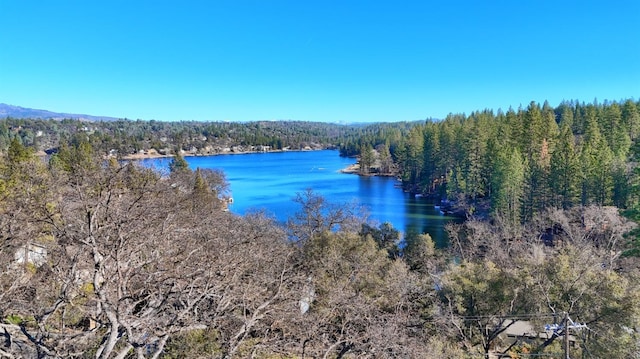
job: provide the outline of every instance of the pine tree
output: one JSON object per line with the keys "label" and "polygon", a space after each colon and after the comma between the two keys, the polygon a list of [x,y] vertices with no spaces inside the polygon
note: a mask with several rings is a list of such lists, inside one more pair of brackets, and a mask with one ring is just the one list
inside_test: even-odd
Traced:
{"label": "pine tree", "polygon": [[626,128],[627,132],[632,140],[636,139],[640,133],[640,111],[636,105],[632,100],[626,100],[622,108],[622,122]]}
{"label": "pine tree", "polygon": [[522,152],[522,147],[521,147],[524,142],[523,138],[523,117],[521,111],[517,113],[511,108],[505,113],[505,124],[504,129],[503,136],[502,140],[504,140],[506,145],[510,147],[514,148],[518,147]]}
{"label": "pine tree", "polygon": [[176,152],[172,160],[169,165],[169,169],[171,173],[175,173],[188,172],[189,170],[189,166],[187,162],[181,154],[177,151]]}
{"label": "pine tree", "polygon": [[439,164],[443,177],[444,187],[441,192],[446,192],[450,181],[452,180],[449,176],[453,169],[458,164],[457,160],[459,156],[460,149],[456,145],[457,140],[456,136],[460,134],[457,128],[457,124],[452,120],[448,121],[446,120],[438,124],[439,130]]}
{"label": "pine tree", "polygon": [[[556,115],[554,110],[546,100],[543,105],[542,112],[544,130],[543,131],[543,139],[545,139],[550,143],[559,133],[559,129],[558,122],[556,119]],[[554,150],[550,147],[550,151]]]}
{"label": "pine tree", "polygon": [[627,164],[621,158],[615,158],[612,165],[612,199],[615,206],[621,209],[626,209],[628,204],[631,190],[630,180],[631,178]]}
{"label": "pine tree", "polygon": [[611,167],[614,159],[614,155],[601,134],[598,123],[595,117],[593,112],[587,119],[585,136],[580,153],[580,159],[582,178],[582,205],[592,204],[603,205],[610,203],[612,187]]}
{"label": "pine tree", "polygon": [[538,104],[531,102],[525,113],[525,129],[528,136],[525,140],[524,153],[523,154],[528,165],[525,172],[526,194],[523,206],[525,221],[533,218],[534,214],[540,210],[548,206],[550,202],[550,190],[549,185],[551,145],[549,140],[557,134],[557,125],[552,111],[546,102],[545,105],[546,119]]}
{"label": "pine tree", "polygon": [[562,103],[559,107],[558,109],[560,113],[560,118],[559,125],[562,126],[567,126],[571,129],[573,125],[574,121],[574,115],[573,108],[567,103]]}
{"label": "pine tree", "polygon": [[610,148],[613,152],[614,156],[622,159],[626,159],[631,143],[631,138],[627,129],[624,125],[622,119],[622,113],[620,107],[617,103],[613,103],[602,110],[602,114],[603,132]]}
{"label": "pine tree", "polygon": [[16,136],[11,141],[7,152],[8,160],[10,164],[14,163],[16,164],[21,163],[27,161],[33,157],[33,150],[23,145],[20,137]]}
{"label": "pine tree", "polygon": [[509,223],[513,225],[519,225],[522,206],[526,165],[525,161],[517,148],[504,148],[499,152],[494,164],[494,169],[492,179],[492,194],[491,198],[492,210],[495,216],[501,217]]}
{"label": "pine tree", "polygon": [[391,156],[388,143],[385,143],[376,147],[379,154],[380,166],[380,173],[385,174],[390,174],[392,171],[393,162]]}
{"label": "pine tree", "polygon": [[528,161],[538,162],[536,156],[539,156],[542,145],[542,140],[546,137],[545,122],[543,119],[539,105],[532,101],[524,113],[524,121],[522,138],[523,148],[523,154]]}
{"label": "pine tree", "polygon": [[571,130],[570,122],[563,122],[562,128],[559,136],[557,140],[556,150],[552,153],[551,160],[550,186],[554,197],[553,203],[556,207],[560,207],[566,209],[574,205],[578,197],[579,164],[577,155],[574,144],[575,140]]}
{"label": "pine tree", "polygon": [[438,163],[440,159],[439,134],[439,129],[435,124],[429,123],[426,127],[424,133],[423,155],[424,157],[423,163],[422,180],[429,193],[433,192],[438,184],[438,181],[441,175]]}
{"label": "pine tree", "polygon": [[485,172],[484,166],[487,147],[487,143],[489,136],[489,123],[481,120],[473,113],[468,120],[464,123],[462,139],[463,143],[464,158],[462,164],[465,187],[464,188],[464,195],[473,202],[486,194],[487,187],[486,178],[483,176]]}
{"label": "pine tree", "polygon": [[424,161],[423,147],[424,141],[423,126],[415,126],[410,130],[406,147],[406,164],[404,171],[403,179],[406,179],[406,186],[412,191],[418,190]]}
{"label": "pine tree", "polygon": [[576,102],[574,110],[574,119],[573,123],[572,130],[575,135],[580,135],[584,134],[586,126],[586,121],[588,109],[592,108],[594,105],[589,105],[585,106],[583,102],[583,104]]}
{"label": "pine tree", "polygon": [[361,146],[360,151],[360,158],[359,162],[360,166],[359,171],[360,174],[369,174],[372,166],[374,166],[375,158],[372,147],[368,143]]}

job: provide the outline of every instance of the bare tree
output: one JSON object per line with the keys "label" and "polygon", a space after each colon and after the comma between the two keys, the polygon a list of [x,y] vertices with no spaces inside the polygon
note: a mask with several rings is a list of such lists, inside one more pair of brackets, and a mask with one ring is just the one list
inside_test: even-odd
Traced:
{"label": "bare tree", "polygon": [[[200,179],[185,175],[185,183],[175,179],[164,179],[152,171],[129,164],[110,162],[89,171],[72,171],[68,168],[54,169],[58,181],[52,201],[39,201],[29,215],[33,217],[28,231],[14,232],[14,237],[26,242],[25,236],[47,235],[46,258],[41,265],[9,273],[3,281],[13,294],[3,306],[3,313],[26,318],[17,324],[23,342],[31,346],[38,357],[84,357],[89,350],[97,358],[124,358],[133,355],[140,358],[158,358],[172,335],[196,329],[215,329],[220,335],[221,357],[244,357],[247,350],[255,350],[254,337],[269,338],[274,315],[279,310],[296,310],[297,301],[290,293],[297,277],[294,271],[293,248],[287,241],[285,232],[271,221],[259,216],[239,217],[222,211],[218,196],[203,196],[198,191],[212,191],[212,176],[199,174]],[[2,251],[2,255],[8,258],[17,245]],[[199,180],[206,184],[206,189],[193,184]]]}
{"label": "bare tree", "polygon": [[367,214],[363,208],[354,203],[349,204],[337,203],[332,203],[322,196],[316,193],[312,189],[308,189],[301,193],[297,193],[293,201],[300,205],[301,209],[288,219],[287,226],[291,238],[297,242],[304,242],[326,231],[333,231],[340,230],[346,232],[357,232],[360,228],[362,223],[367,223]]}
{"label": "bare tree", "polygon": [[[586,323],[592,330],[579,342],[583,349],[600,357],[626,357],[639,351],[636,344],[621,344],[632,342],[633,331],[624,331],[624,328],[637,328],[640,318],[635,308],[640,295],[637,276],[619,266],[623,245],[623,234],[631,228],[617,213],[615,209],[604,207],[587,207],[568,210],[547,209],[520,230],[507,230],[499,223],[492,224],[484,222],[470,221],[453,231],[452,250],[462,259],[443,274],[442,299],[443,313],[449,313],[451,330],[466,342],[469,350],[477,346],[482,347],[486,357],[490,354],[491,344],[506,327],[524,315],[541,332],[544,324],[562,317],[563,313],[570,313],[573,319]],[[540,353],[565,333],[557,332],[533,349]],[[618,344],[612,346],[613,338],[618,338]]]}
{"label": "bare tree", "polygon": [[419,306],[411,300],[420,296],[416,278],[408,272],[408,268],[402,261],[390,259],[385,249],[380,249],[373,239],[348,232],[325,232],[311,239],[304,246],[304,266],[309,274],[308,282],[314,293],[307,312],[294,319],[291,327],[295,329],[294,335],[298,337],[302,353],[311,357],[336,358],[355,355],[364,358],[375,358],[412,357],[423,348],[421,321],[415,310]]}

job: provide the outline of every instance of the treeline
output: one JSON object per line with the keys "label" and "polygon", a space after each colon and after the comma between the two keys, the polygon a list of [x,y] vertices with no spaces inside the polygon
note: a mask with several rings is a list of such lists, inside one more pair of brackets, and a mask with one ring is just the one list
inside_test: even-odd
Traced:
{"label": "treeline", "polygon": [[402,142],[404,137],[410,132],[412,128],[422,123],[417,121],[415,122],[405,122],[383,123],[378,123],[360,126],[350,133],[343,135],[340,142],[340,155],[347,157],[352,157],[362,155],[364,147],[372,148],[386,145],[388,148]]}
{"label": "treeline", "polygon": [[[170,166],[172,172],[166,177],[134,163],[106,159],[88,140],[62,146],[46,163],[14,138],[0,161],[0,319],[0,356],[10,358],[385,358],[441,358],[466,359],[496,356],[519,358],[533,355],[560,358],[563,328],[545,333],[545,339],[524,339],[544,331],[544,324],[561,324],[566,315],[590,329],[572,329],[571,357],[628,358],[639,356],[640,300],[639,259],[622,255],[630,246],[624,235],[633,226],[611,208],[594,206],[567,210],[557,209],[538,212],[526,225],[472,221],[450,229],[451,248],[438,251],[427,234],[408,233],[400,244],[398,232],[390,224],[371,224],[356,206],[332,203],[309,190],[294,197],[300,208],[283,226],[260,213],[238,216],[224,210],[227,187],[223,172],[189,169],[178,155]],[[533,329],[507,336],[505,331],[525,323]]]}
{"label": "treeline", "polygon": [[91,143],[101,152],[125,156],[153,149],[159,151],[170,153],[177,150],[189,151],[199,154],[212,154],[238,146],[246,149],[255,146],[268,147],[273,150],[315,148],[337,148],[344,139],[359,137],[361,126],[350,126],[326,123],[287,121],[264,121],[243,123],[225,122],[181,122],[137,121],[125,120],[102,122],[92,122],[73,120],[49,120],[8,118],[0,121],[0,150],[6,150],[12,139],[16,139],[23,145],[40,151],[55,152],[61,143],[69,143],[78,137]]}
{"label": "treeline", "polygon": [[508,218],[512,221],[529,220],[537,213],[549,207],[566,209],[578,205],[613,205],[626,209],[632,201],[631,181],[638,151],[634,146],[640,132],[640,102],[628,101],[595,103],[564,102],[554,109],[546,102],[542,105],[532,102],[525,108],[496,113],[490,110],[474,112],[469,115],[450,115],[442,121],[429,121],[411,127],[406,136],[399,137],[397,133],[390,132],[387,137],[375,138],[361,147],[364,158],[370,149],[381,145],[389,147],[406,190],[453,201],[472,214],[491,213],[495,216]]}

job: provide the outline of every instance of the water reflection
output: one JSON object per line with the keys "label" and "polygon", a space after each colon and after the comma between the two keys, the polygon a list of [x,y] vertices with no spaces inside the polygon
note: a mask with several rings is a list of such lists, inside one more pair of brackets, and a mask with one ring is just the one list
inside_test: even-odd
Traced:
{"label": "water reflection", "polygon": [[444,247],[448,245],[447,235],[445,227],[448,222],[461,222],[461,219],[443,215],[437,207],[424,198],[416,197],[402,191],[399,187],[399,183],[395,178],[381,177],[360,177],[358,194],[363,204],[370,208],[372,217],[382,222],[390,222],[396,228],[406,233],[428,233],[439,247]]}
{"label": "water reflection", "polygon": [[[296,194],[310,188],[334,203],[347,203],[356,202],[367,207],[371,218],[379,223],[388,222],[404,233],[429,233],[439,247],[446,246],[447,238],[444,226],[449,222],[456,219],[442,215],[434,205],[423,198],[416,198],[396,187],[399,183],[395,178],[383,177],[362,177],[355,175],[339,173],[339,170],[352,164],[355,160],[340,157],[336,151],[314,151],[310,152],[290,152],[259,154],[231,155],[186,158],[191,168],[212,168],[224,170],[235,201],[230,208],[235,213],[242,214],[258,209],[272,213],[278,221],[284,222],[295,212],[299,210],[298,205],[292,201]],[[145,165],[161,168],[168,166],[169,160],[165,159],[143,160]]]}

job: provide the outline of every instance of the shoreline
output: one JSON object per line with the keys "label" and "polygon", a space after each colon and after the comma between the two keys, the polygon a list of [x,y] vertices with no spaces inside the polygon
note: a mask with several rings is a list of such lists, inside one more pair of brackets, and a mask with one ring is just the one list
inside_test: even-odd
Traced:
{"label": "shoreline", "polygon": [[359,171],[360,167],[358,163],[354,163],[344,168],[339,170],[340,173],[349,174],[353,174],[360,175]]}
{"label": "shoreline", "polygon": [[[325,150],[336,150],[329,148],[310,148],[306,149],[298,149],[294,150],[288,149],[277,150],[261,151],[256,150],[250,151],[229,151],[210,153],[197,153],[186,151],[182,151],[181,156],[186,157],[201,157],[225,155],[264,154],[272,153],[293,152],[307,152]],[[142,160],[147,159],[170,158],[174,157],[174,154],[162,154],[154,150],[150,150],[145,153],[139,153],[126,155],[121,158],[124,160]]]}
{"label": "shoreline", "polygon": [[385,173],[371,172],[366,174],[360,173],[360,166],[358,162],[355,163],[344,168],[338,171],[345,174],[352,174],[365,177],[398,177],[398,173]]}
{"label": "shoreline", "polygon": [[[330,148],[308,148],[295,150],[287,149],[278,150],[260,151],[256,150],[250,151],[228,151],[212,153],[198,153],[182,151],[181,155],[184,157],[205,157],[210,156],[233,155],[258,154],[278,153],[287,152],[306,152],[326,150],[337,150]],[[132,154],[121,157],[123,160],[130,161],[135,161],[149,159],[171,158],[175,156],[174,154],[162,154],[152,149],[143,153]],[[360,173],[360,164],[357,162],[337,171],[341,173],[362,176],[394,177],[398,175],[393,173],[384,174],[374,173],[364,174]]]}

